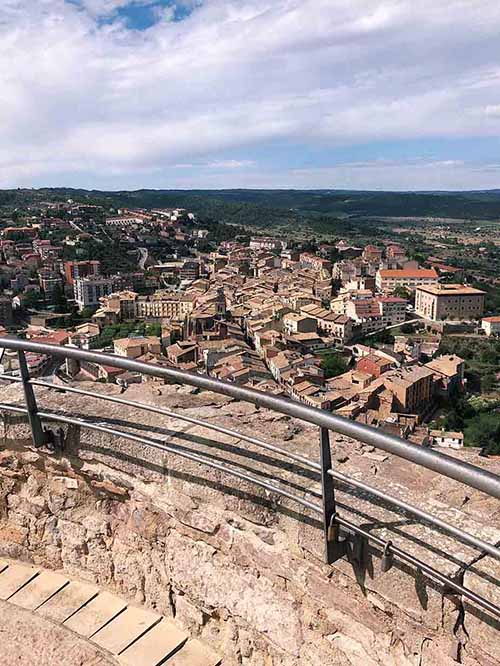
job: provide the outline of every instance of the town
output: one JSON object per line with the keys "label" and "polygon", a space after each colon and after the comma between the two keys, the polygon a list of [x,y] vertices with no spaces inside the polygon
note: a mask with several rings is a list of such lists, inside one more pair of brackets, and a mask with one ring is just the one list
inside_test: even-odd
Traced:
{"label": "town", "polygon": [[[490,413],[498,404],[500,312],[488,311],[487,292],[457,279],[462,273],[434,257],[415,259],[400,239],[357,245],[349,238],[309,241],[263,233],[202,220],[184,208],[110,209],[95,203],[51,200],[13,211],[2,219],[0,322],[3,336],[16,335],[34,341],[111,353],[152,364],[197,372],[296,400],[380,428],[421,445],[445,447],[482,446],[485,453],[498,453],[494,443],[498,429],[497,417]],[[107,366],[68,360],[58,367],[44,355],[28,354],[30,375],[51,377],[53,382],[111,382],[123,387],[146,380],[142,376]],[[17,356],[4,351],[1,372],[18,373]]]}

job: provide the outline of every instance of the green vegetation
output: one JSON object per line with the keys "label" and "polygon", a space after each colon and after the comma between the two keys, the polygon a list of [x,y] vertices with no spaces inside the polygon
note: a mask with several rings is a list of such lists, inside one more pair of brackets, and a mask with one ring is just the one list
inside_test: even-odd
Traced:
{"label": "green vegetation", "polygon": [[495,390],[497,384],[496,375],[500,370],[500,340],[496,339],[461,336],[444,336],[441,342],[440,349],[440,354],[455,354],[466,360],[466,375],[469,391],[488,392]]}
{"label": "green vegetation", "polygon": [[481,447],[482,451],[485,455],[500,455],[500,413],[481,413],[468,421],[464,430],[464,438],[467,445]]}
{"label": "green vegetation", "polygon": [[345,361],[342,356],[338,354],[333,352],[328,353],[324,354],[321,363],[321,367],[325,373],[325,379],[329,379],[335,377],[344,373],[347,371],[347,366]]}
{"label": "green vegetation", "polygon": [[113,275],[119,272],[132,272],[137,270],[137,257],[135,253],[129,254],[130,246],[111,241],[100,243],[91,239],[79,242],[75,247],[65,247],[64,259],[81,261],[86,260],[97,260],[101,261],[101,271],[103,275]]}
{"label": "green vegetation", "polygon": [[144,321],[136,320],[137,321],[123,322],[119,324],[105,326],[98,339],[92,344],[92,348],[96,349],[110,346],[114,340],[125,338],[132,336],[152,336],[161,337],[161,324],[146,324]]}
{"label": "green vegetation", "polygon": [[446,415],[430,426],[434,428],[443,429],[450,431],[464,431],[464,445],[479,447],[485,455],[496,455],[500,454],[500,399],[486,400],[480,397],[467,399],[462,396],[451,399],[447,405],[448,409]]}

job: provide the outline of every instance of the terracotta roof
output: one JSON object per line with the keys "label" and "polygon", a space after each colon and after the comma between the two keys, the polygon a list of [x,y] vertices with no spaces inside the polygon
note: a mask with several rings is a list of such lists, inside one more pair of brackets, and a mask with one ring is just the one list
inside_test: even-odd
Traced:
{"label": "terracotta roof", "polygon": [[382,278],[435,278],[437,281],[438,275],[435,270],[431,268],[432,269],[383,269],[379,270],[379,273]]}

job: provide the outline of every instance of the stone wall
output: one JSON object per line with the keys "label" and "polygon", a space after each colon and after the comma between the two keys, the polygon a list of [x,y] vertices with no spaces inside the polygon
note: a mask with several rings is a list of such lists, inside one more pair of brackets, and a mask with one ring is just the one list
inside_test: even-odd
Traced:
{"label": "stone wall", "polygon": [[[316,515],[309,515],[295,504],[215,470],[140,443],[70,425],[63,455],[33,450],[25,420],[4,414],[0,455],[0,555],[29,561],[89,580],[176,619],[224,655],[224,666],[289,666],[370,665],[418,666],[454,664],[451,655],[458,640],[461,664],[494,665],[500,658],[497,625],[410,568],[398,565],[381,576],[379,553],[366,546],[330,567],[322,562],[322,534]],[[204,452],[216,462],[230,459],[266,477],[279,473],[288,488],[314,501],[319,489],[317,476],[242,442],[177,420],[110,404],[41,391],[45,408],[60,410],[70,404],[73,415],[99,414],[121,429],[161,443]],[[317,432],[304,424],[208,393],[199,394],[175,386],[128,389],[126,397],[141,399],[283,444],[312,458],[317,455]],[[366,528],[406,543],[412,552],[427,554],[427,560],[452,575],[464,567],[486,594],[498,592],[498,575],[489,567],[487,577],[478,565],[468,570],[476,552],[455,545],[450,559],[450,540],[439,534],[424,547],[421,527],[362,496],[339,495],[340,509],[355,516]],[[356,443],[338,437],[336,444],[336,464],[354,465],[375,477],[393,463]],[[465,499],[441,486],[451,505],[433,503],[442,515],[473,526],[487,505],[470,495],[465,503],[472,514],[458,509]],[[2,402],[22,402],[18,386],[3,390]],[[500,534],[491,521],[480,533],[491,539]],[[434,498],[438,489],[434,478]]]}

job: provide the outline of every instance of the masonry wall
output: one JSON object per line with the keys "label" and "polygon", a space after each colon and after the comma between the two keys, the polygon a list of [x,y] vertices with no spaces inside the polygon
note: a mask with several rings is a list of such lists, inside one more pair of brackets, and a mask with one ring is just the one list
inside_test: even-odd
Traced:
{"label": "masonry wall", "polygon": [[[26,425],[19,418],[4,416],[0,455],[0,554],[58,569],[116,591],[134,601],[174,617],[225,655],[224,666],[288,666],[369,665],[417,666],[452,664],[450,651],[459,639],[463,664],[494,665],[500,657],[496,624],[471,612],[469,623],[462,600],[441,594],[441,590],[413,570],[396,566],[383,576],[379,570],[379,553],[365,547],[360,567],[353,555],[331,567],[322,563],[322,535],[316,517],[297,510],[297,506],[260,491],[217,470],[210,471],[178,457],[100,433],[69,427],[65,454],[58,456],[32,450]],[[204,399],[196,410],[199,415],[223,410],[255,429],[257,424],[271,430],[272,417],[237,403],[212,405]],[[126,414],[112,406],[106,417],[123,420]],[[154,414],[145,426],[154,434],[159,422]],[[316,480],[308,479],[305,487],[313,498]],[[295,427],[288,421],[279,422],[287,433]],[[265,458],[258,460],[261,469],[271,463]],[[169,422],[170,439],[177,437]],[[290,469],[289,485],[296,483]],[[220,435],[217,455],[225,438]]]}

